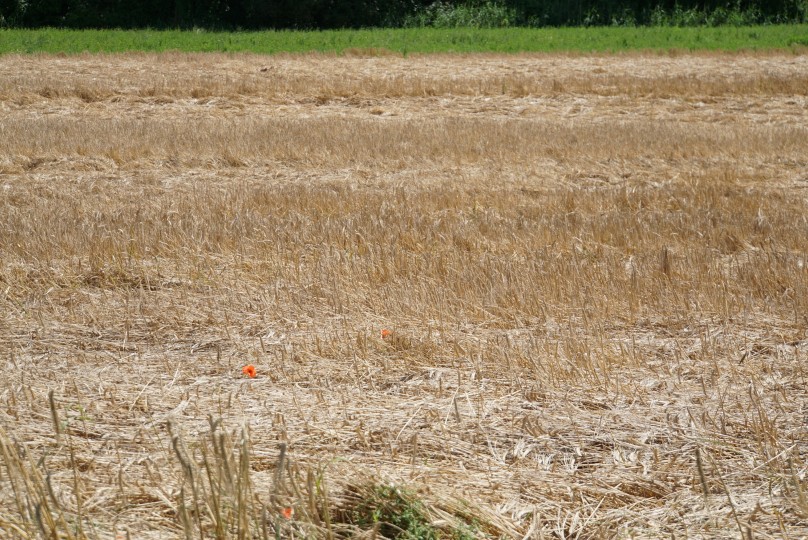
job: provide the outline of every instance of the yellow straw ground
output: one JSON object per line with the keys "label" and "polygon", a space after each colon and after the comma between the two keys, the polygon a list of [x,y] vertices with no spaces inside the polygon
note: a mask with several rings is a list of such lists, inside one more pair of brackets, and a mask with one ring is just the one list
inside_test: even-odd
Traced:
{"label": "yellow straw ground", "polygon": [[0,60],[0,523],[5,536],[124,537],[239,537],[374,535],[361,513],[391,482],[420,502],[426,523],[445,534],[519,538],[798,538],[808,535],[808,251],[808,56],[786,55],[454,56],[374,57],[132,54],[65,57],[4,55]]}

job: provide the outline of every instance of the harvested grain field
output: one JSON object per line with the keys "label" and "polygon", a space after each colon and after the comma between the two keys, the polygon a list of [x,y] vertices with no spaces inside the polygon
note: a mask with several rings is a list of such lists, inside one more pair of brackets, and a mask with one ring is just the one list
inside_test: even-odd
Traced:
{"label": "harvested grain field", "polygon": [[680,538],[805,538],[808,527],[808,56],[788,53],[588,56],[267,56],[166,54],[0,57],[0,536],[12,538]]}

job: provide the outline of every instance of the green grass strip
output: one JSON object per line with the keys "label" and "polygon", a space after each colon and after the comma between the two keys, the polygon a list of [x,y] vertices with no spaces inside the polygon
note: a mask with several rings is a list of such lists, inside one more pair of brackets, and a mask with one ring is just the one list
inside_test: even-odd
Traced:
{"label": "green grass strip", "polygon": [[61,53],[147,51],[225,52],[290,53],[317,51],[341,53],[352,50],[389,50],[397,53],[476,52],[613,52],[635,50],[715,50],[734,51],[743,50],[800,49],[808,45],[808,25],[771,25],[747,27],[679,28],[675,27],[575,28],[435,29],[431,28],[312,31],[219,32],[199,31],[114,30],[12,29],[0,30],[0,53]]}

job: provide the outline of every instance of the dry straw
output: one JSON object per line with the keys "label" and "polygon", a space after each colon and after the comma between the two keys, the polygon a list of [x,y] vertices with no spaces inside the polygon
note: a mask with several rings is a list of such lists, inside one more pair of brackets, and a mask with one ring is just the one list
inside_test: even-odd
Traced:
{"label": "dry straw", "polygon": [[589,538],[627,537],[794,538],[808,536],[806,399],[808,342],[807,63],[800,55],[450,56],[363,58],[134,54],[102,57],[0,57],[0,528],[6,536],[24,538],[381,538],[406,529],[418,537]]}

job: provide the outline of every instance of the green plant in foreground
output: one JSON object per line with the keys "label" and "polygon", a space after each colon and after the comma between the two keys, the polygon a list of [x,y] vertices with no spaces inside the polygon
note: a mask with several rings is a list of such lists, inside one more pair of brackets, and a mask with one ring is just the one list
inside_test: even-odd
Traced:
{"label": "green plant in foreground", "polygon": [[435,527],[431,523],[426,506],[414,492],[398,486],[383,484],[370,484],[360,487],[356,487],[357,503],[345,514],[353,524],[363,529],[372,529],[384,537],[399,540],[436,540],[449,537],[454,540],[471,540],[478,537],[476,523],[468,523],[462,522],[454,528],[448,530]]}
{"label": "green plant in foreground", "polygon": [[425,506],[411,493],[395,486],[387,485],[378,485],[369,487],[363,497],[352,512],[352,520],[357,525],[365,529],[378,528],[378,532],[386,537],[404,540],[421,540],[436,539],[440,538],[438,531],[431,525],[427,516]]}

